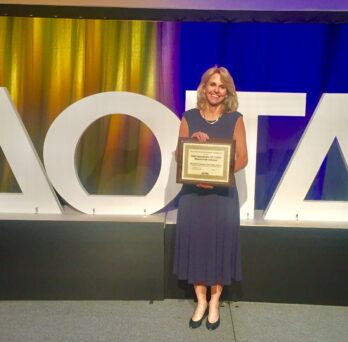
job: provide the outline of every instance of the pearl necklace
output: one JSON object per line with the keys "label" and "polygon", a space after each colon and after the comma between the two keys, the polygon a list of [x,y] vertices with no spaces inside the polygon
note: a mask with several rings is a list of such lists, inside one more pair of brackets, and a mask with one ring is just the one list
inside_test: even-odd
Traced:
{"label": "pearl necklace", "polygon": [[207,123],[212,125],[219,121],[220,117],[221,119],[222,113],[221,113],[217,119],[213,120],[207,120],[203,112],[201,112],[203,118]]}

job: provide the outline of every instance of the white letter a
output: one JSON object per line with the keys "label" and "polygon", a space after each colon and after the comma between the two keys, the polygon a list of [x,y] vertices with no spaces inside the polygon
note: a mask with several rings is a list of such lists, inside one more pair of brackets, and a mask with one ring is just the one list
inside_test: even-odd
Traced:
{"label": "white letter a", "polygon": [[341,149],[346,168],[348,163],[348,94],[323,94],[323,95],[309,123],[274,194],[265,215],[265,219],[289,220],[293,220],[297,219],[302,220],[325,221],[348,221],[348,201],[308,201],[304,200],[309,189],[333,141],[336,138]]}
{"label": "white letter a", "polygon": [[11,100],[6,88],[0,88],[0,145],[16,179],[23,193],[0,193],[0,213],[42,213],[61,214],[61,207],[55,194],[46,177],[44,169],[22,121]]}

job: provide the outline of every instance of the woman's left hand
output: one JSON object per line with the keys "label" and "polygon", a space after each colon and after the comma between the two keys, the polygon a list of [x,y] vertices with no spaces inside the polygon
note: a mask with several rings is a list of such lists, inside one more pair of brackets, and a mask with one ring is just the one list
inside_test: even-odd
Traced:
{"label": "woman's left hand", "polygon": [[206,189],[213,189],[214,187],[210,185],[202,183],[199,183],[195,185],[199,188]]}

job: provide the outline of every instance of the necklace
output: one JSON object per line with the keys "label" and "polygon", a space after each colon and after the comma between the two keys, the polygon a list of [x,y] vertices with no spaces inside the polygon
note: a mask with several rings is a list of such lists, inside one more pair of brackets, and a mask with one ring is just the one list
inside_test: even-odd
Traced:
{"label": "necklace", "polygon": [[203,112],[201,112],[203,118],[207,123],[212,125],[219,121],[220,117],[221,119],[222,113],[214,120],[210,120],[206,119],[206,118]]}

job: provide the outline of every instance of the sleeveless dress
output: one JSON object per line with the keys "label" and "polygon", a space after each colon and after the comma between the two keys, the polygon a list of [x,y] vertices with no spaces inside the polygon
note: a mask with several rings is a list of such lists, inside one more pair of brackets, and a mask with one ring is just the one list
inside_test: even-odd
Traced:
{"label": "sleeveless dress", "polygon": [[[181,280],[186,280],[191,284],[202,284],[209,286],[217,284],[230,285],[233,280],[241,280],[241,270],[239,201],[236,187],[215,187],[211,189],[204,189],[198,188],[194,185],[184,185],[179,198],[176,232],[176,240],[173,272]],[[206,132],[210,138],[232,139],[235,125],[241,114],[237,112],[226,113],[214,124],[207,123],[201,116],[198,109],[192,109],[184,113],[189,129],[189,136],[198,131]]]}

